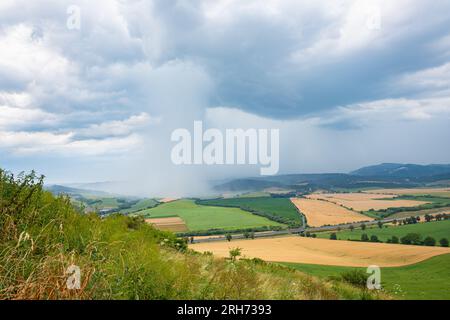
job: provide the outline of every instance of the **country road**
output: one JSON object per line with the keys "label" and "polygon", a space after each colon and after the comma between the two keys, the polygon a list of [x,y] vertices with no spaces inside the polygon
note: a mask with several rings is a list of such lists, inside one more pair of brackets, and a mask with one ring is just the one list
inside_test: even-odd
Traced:
{"label": "country road", "polygon": [[[273,237],[292,234],[298,234],[304,232],[311,232],[309,233],[338,230],[338,228],[343,229],[348,229],[352,226],[356,228],[360,226],[363,222],[367,226],[376,225],[380,221],[383,223],[388,223],[399,219],[389,218],[384,219],[369,221],[363,221],[355,223],[342,224],[338,225],[317,227],[311,228],[299,228],[289,229],[278,231],[270,231],[258,232],[254,233],[254,238],[262,238]],[[210,237],[203,237],[199,239],[194,238],[193,243],[214,242],[219,241],[226,241],[226,235],[215,235]],[[242,234],[231,235],[233,239],[245,239],[245,236]]]}

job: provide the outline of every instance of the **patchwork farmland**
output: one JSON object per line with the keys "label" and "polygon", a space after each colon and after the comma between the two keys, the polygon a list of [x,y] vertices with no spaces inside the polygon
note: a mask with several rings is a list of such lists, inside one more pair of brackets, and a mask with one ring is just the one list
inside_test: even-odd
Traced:
{"label": "patchwork farmland", "polygon": [[138,212],[137,214],[148,219],[159,218],[178,217],[184,221],[189,231],[223,230],[227,231],[267,227],[285,227],[285,225],[268,219],[264,217],[258,216],[237,208],[230,208],[210,206],[197,205],[194,200],[183,199],[165,203],[153,208]]}
{"label": "patchwork farmland", "polygon": [[415,207],[429,203],[425,201],[407,200],[399,200],[393,199],[395,195],[364,193],[333,193],[329,194],[313,194],[308,196],[309,199],[325,200],[347,208],[361,212],[372,210],[378,210],[399,207]]}
{"label": "patchwork farmland", "polygon": [[145,222],[151,225],[160,230],[166,231],[179,232],[183,232],[188,231],[187,227],[185,223],[181,218],[177,217],[166,217],[168,218],[163,218],[145,219]]}

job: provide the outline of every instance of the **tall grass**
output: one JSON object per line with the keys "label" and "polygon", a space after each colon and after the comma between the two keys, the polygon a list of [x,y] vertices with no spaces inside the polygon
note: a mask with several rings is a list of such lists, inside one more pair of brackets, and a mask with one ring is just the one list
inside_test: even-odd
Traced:
{"label": "tall grass", "polygon": [[[190,251],[183,240],[178,239],[171,233],[156,230],[139,218],[132,218],[120,215],[114,215],[103,219],[94,214],[85,214],[74,208],[67,197],[56,197],[43,189],[43,178],[33,173],[15,176],[0,169],[0,299],[362,299],[380,297],[342,283],[322,281],[284,267],[255,260],[232,261]],[[79,289],[69,289],[67,282],[68,277],[67,270],[73,264],[81,269],[81,280]]]}

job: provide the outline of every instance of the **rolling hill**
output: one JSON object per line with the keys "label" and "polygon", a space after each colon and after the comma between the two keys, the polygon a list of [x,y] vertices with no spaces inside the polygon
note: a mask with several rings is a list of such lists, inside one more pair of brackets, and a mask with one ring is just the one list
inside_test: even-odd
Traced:
{"label": "rolling hill", "polygon": [[216,184],[214,188],[217,192],[260,191],[270,188],[282,188],[294,190],[301,193],[309,192],[320,189],[331,190],[361,189],[378,188],[407,188],[428,186],[429,184],[440,185],[448,185],[448,180],[450,180],[450,165],[425,165],[403,164],[385,163],[378,165],[364,167],[349,173],[298,174],[281,175],[268,177],[246,178],[232,180]]}

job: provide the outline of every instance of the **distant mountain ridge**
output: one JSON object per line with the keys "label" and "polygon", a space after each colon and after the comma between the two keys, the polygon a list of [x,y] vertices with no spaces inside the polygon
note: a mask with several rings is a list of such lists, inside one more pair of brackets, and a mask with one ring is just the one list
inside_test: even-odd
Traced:
{"label": "distant mountain ridge", "polygon": [[409,164],[387,163],[383,163],[383,164],[364,167],[350,173],[350,174],[354,175],[363,176],[382,176],[399,177],[403,178],[408,177],[412,178],[413,177],[417,178],[450,174],[450,164],[435,164],[425,165]]}
{"label": "distant mountain ridge", "polygon": [[430,183],[435,183],[441,181],[448,181],[447,185],[450,181],[450,165],[446,164],[441,165],[435,164],[427,165],[384,163],[382,164],[364,167],[346,174],[342,173],[306,174],[294,174],[264,177],[236,179],[214,186],[215,190],[220,192],[253,191],[260,191],[271,187],[291,189],[301,192],[308,192],[319,189],[329,189],[336,190],[344,188],[390,188],[413,187],[425,186]]}

